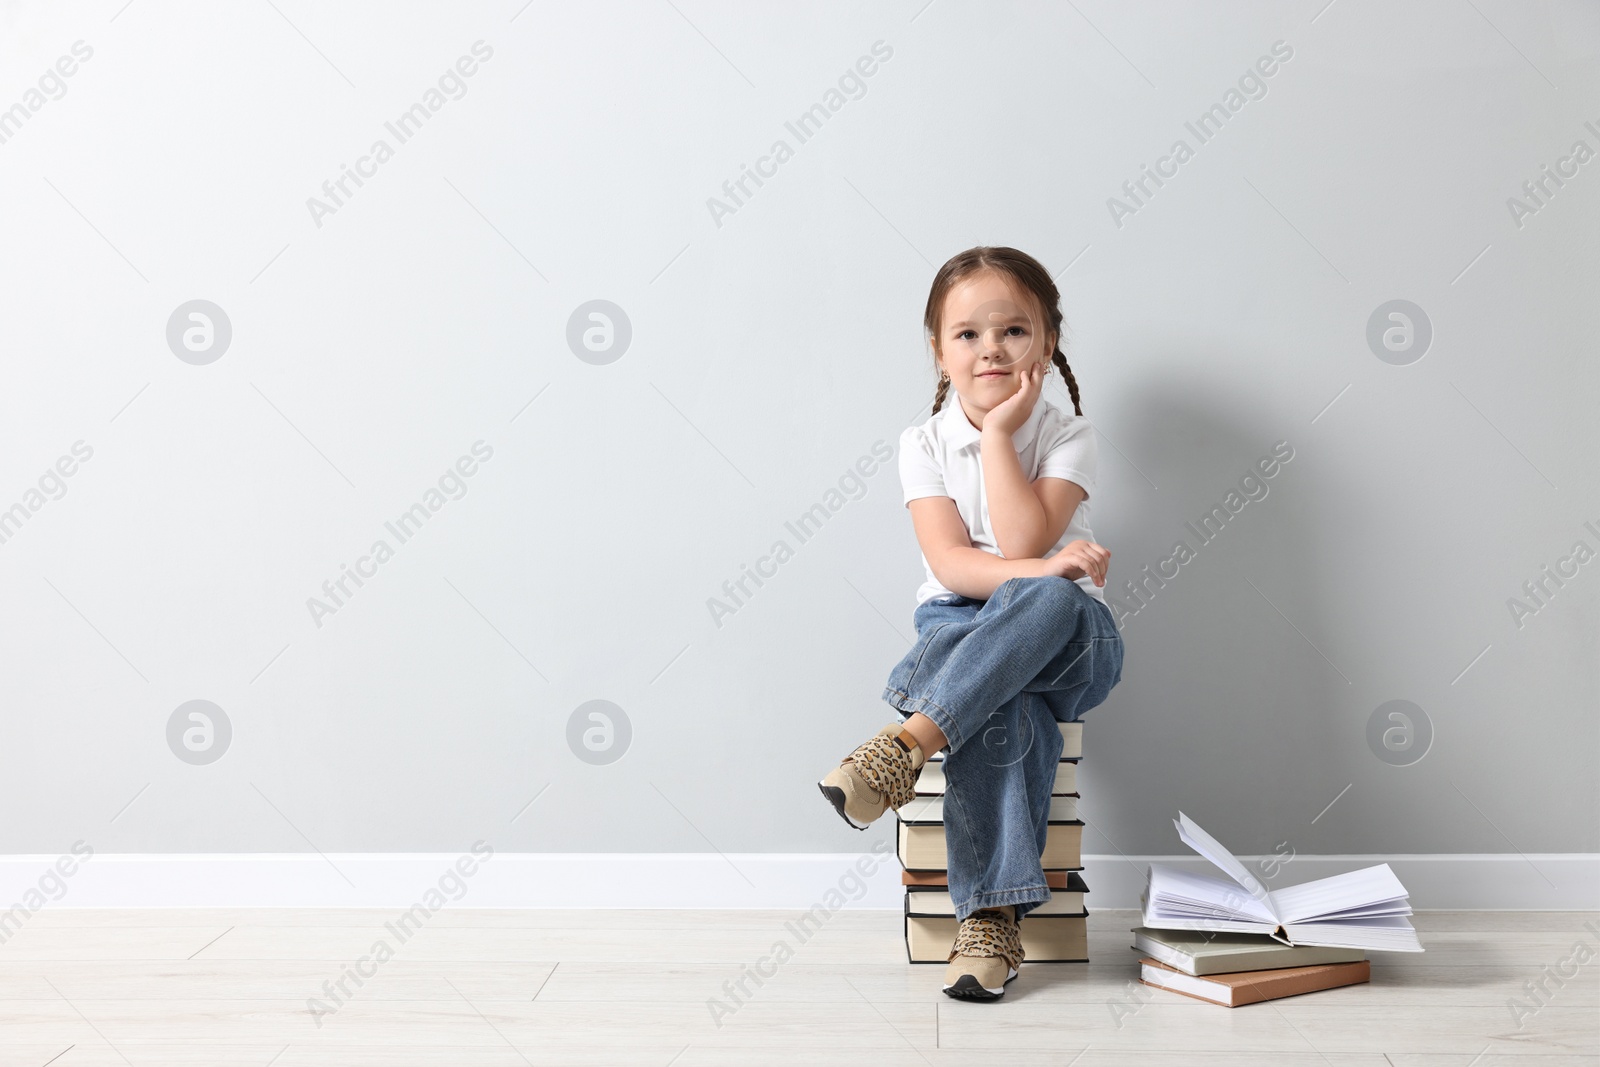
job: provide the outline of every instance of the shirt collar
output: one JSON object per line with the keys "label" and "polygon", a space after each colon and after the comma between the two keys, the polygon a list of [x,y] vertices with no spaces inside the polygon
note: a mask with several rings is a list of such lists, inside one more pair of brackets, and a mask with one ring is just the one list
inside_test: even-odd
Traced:
{"label": "shirt collar", "polygon": [[[960,449],[976,444],[981,441],[981,431],[969,422],[958,395],[952,397],[940,413],[942,420],[942,434],[953,447]],[[1013,436],[1013,443],[1020,451],[1034,440],[1047,403],[1042,395],[1036,402],[1028,418]]]}

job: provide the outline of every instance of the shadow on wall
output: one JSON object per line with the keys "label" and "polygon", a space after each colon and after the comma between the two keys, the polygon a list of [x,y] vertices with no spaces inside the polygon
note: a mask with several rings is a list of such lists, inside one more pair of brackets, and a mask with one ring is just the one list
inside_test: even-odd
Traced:
{"label": "shadow on wall", "polygon": [[[1123,391],[1109,410],[1088,412],[1101,429],[1100,503],[1090,518],[1096,537],[1114,553],[1106,590],[1127,646],[1122,681],[1105,704],[1086,715],[1083,806],[1089,829],[1084,851],[1112,855],[1183,853],[1171,822],[1180,808],[1213,829],[1237,853],[1268,854],[1282,841],[1309,837],[1310,821],[1348,780],[1334,756],[1349,748],[1353,686],[1315,649],[1330,620],[1319,564],[1331,546],[1307,507],[1313,499],[1309,444],[1315,428],[1270,417],[1244,387],[1225,391],[1218,378],[1195,375],[1149,382]],[[1234,366],[1234,359],[1196,352],[1181,361],[1190,367]]]}

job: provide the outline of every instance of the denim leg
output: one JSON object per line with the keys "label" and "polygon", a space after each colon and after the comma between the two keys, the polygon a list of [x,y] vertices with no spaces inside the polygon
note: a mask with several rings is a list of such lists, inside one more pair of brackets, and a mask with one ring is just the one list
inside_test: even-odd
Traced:
{"label": "denim leg", "polygon": [[956,596],[928,601],[917,609],[918,642],[891,674],[884,698],[906,717],[919,710],[939,725],[947,737],[945,821],[950,889],[959,920],[981,907],[1014,904],[1019,919],[1051,897],[1039,860],[1046,841],[1049,802],[1062,743],[1056,722],[1073,721],[1104,700],[1121,676],[1123,645],[1109,610],[1066,578],[1009,579],[984,603]]}
{"label": "denim leg", "polygon": [[[1120,676],[1122,643],[1109,610],[1072,581],[1057,577],[1007,579],[974,613],[970,598],[936,598],[919,606],[916,616],[919,632],[917,643],[892,671],[883,697],[906,717],[919,711],[939,726],[953,755],[979,730],[994,711],[1025,689],[1045,695],[1059,721],[1070,721],[1102,700]],[[1101,668],[1097,677],[1085,677],[1084,666]]]}
{"label": "denim leg", "polygon": [[1018,919],[1051,897],[1040,860],[1046,841],[1049,801],[1062,742],[1055,718],[1041,695],[1022,691],[993,713],[978,737],[945,758],[947,788],[944,811],[949,887],[959,920],[980,908],[1014,904]]}
{"label": "denim leg", "polygon": [[1084,713],[1103,703],[1114,686],[1120,682],[1125,648],[1110,609],[1085,593],[1081,595],[1085,606],[1079,619],[1079,629],[1063,642],[1059,651],[1024,688],[1028,692],[1040,694],[1058,722],[1077,722]]}

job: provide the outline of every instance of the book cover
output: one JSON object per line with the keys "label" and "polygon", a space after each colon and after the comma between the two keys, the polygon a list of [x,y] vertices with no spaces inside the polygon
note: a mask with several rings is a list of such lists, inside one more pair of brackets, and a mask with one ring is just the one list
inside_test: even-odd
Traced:
{"label": "book cover", "polygon": [[1140,927],[1133,929],[1133,949],[1170,967],[1193,976],[1361,961],[1364,957],[1364,950],[1335,947],[1286,945],[1263,934],[1242,934],[1193,931],[1158,930]]}
{"label": "book cover", "polygon": [[1191,976],[1152,959],[1141,959],[1141,982],[1226,1007],[1234,1007],[1370,981],[1370,963],[1364,960],[1344,963],[1199,976]]}
{"label": "book cover", "polygon": [[[918,796],[940,795],[946,792],[947,784],[941,760],[933,760],[923,766],[915,784],[915,791]],[[1063,759],[1058,762],[1051,792],[1053,796],[1073,795],[1077,793],[1078,759]]]}

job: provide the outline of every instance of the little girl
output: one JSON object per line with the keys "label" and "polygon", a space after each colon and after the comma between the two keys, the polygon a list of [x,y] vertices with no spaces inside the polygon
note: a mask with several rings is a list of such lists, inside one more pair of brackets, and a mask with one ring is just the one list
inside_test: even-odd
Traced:
{"label": "little girl", "polygon": [[[909,801],[926,756],[946,748],[944,813],[949,888],[960,924],[942,989],[953,997],[994,1000],[1017,973],[1023,959],[1018,921],[1051,896],[1041,865],[1051,792],[1063,743],[1056,722],[1070,722],[1104,701],[1121,676],[1123,643],[1102,594],[1110,552],[1094,541],[1087,520],[1097,456],[1093,430],[1082,417],[1077,383],[1058,345],[1062,321],[1057,288],[1040,262],[1009,247],[974,247],[951,258],[936,274],[924,317],[940,377],[930,419],[900,436],[899,470],[927,574],[913,618],[919,638],[890,674],[883,697],[902,716],[857,748],[819,783],[824,796],[857,829]],[[1064,377],[1077,418],[1040,397],[1051,364]]]}

